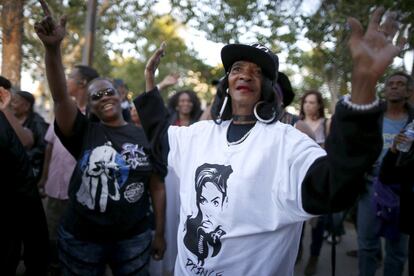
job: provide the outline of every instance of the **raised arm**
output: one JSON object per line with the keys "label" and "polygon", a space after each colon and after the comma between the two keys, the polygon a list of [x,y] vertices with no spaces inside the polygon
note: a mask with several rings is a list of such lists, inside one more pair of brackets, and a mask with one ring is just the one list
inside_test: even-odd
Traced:
{"label": "raised arm", "polygon": [[20,141],[25,148],[30,148],[34,145],[34,140],[33,133],[27,128],[23,127],[15,116],[13,111],[10,106],[11,98],[11,92],[0,86],[0,111],[3,113],[15,132]]}
{"label": "raised arm", "polygon": [[[169,113],[157,88],[155,85],[155,77],[154,75],[157,68],[164,53],[165,44],[163,43],[160,48],[156,50],[152,57],[148,60],[145,71],[146,87],[146,92],[134,99],[134,104],[141,120],[143,128],[147,137],[150,142],[154,157],[161,166],[159,167],[165,167],[167,163],[167,157],[169,149],[168,146],[168,141],[167,130],[169,125],[168,122]],[[158,172],[163,176],[166,176],[166,170]]]}
{"label": "raised arm", "polygon": [[65,26],[66,24],[66,17],[61,17],[59,24],[52,18],[52,15],[45,1],[43,0],[39,0],[45,16],[41,22],[36,22],[34,27],[37,34],[44,46],[45,50],[45,60],[47,79],[54,103],[54,109],[56,121],[62,133],[66,136],[72,135],[72,129],[77,113],[76,103],[72,99],[67,92],[66,81],[62,59],[60,46],[66,32]]}
{"label": "raised arm", "polygon": [[352,31],[349,43],[353,63],[351,96],[340,102],[333,117],[329,135],[325,145],[327,156],[317,159],[308,170],[302,185],[302,206],[308,213],[317,214],[340,211],[351,206],[359,194],[364,191],[364,175],[376,160],[382,148],[382,139],[379,121],[381,110],[376,99],[375,90],[376,83],[383,74],[394,58],[401,50],[404,44],[402,40],[396,45],[391,41],[397,30],[396,14],[390,13],[384,23],[380,25],[383,9],[379,8],[375,10],[371,18],[367,31],[364,33],[360,22],[352,17],[348,21]]}

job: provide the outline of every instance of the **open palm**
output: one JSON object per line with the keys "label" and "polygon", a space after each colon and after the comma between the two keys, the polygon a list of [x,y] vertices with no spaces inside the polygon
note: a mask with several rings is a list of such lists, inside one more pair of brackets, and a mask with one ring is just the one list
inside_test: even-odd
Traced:
{"label": "open palm", "polygon": [[354,18],[350,18],[348,22],[352,30],[351,36],[349,41],[349,45],[356,73],[371,75],[373,78],[378,79],[383,75],[387,67],[391,64],[393,60],[401,51],[405,42],[404,40],[400,40],[397,45],[393,44],[392,40],[398,30],[398,24],[395,13],[390,13],[387,17],[384,23],[380,25],[381,18],[384,11],[382,8],[378,8],[373,13],[366,32],[364,33],[361,23]]}

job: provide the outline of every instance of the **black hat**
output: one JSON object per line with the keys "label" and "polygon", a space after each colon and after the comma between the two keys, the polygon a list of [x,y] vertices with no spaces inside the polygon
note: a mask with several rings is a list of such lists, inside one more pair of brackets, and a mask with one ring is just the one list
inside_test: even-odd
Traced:
{"label": "black hat", "polygon": [[295,96],[289,79],[284,73],[280,72],[278,72],[278,76],[277,82],[276,86],[275,84],[277,91],[279,87],[282,95],[281,95],[283,99],[283,106],[285,107],[290,105],[293,100]]}
{"label": "black hat", "polygon": [[2,76],[0,76],[0,86],[7,90],[9,90],[11,87],[11,82],[6,78]]}
{"label": "black hat", "polygon": [[264,46],[256,43],[251,45],[239,44],[229,44],[223,47],[221,51],[221,56],[222,62],[226,72],[229,72],[234,62],[242,60],[252,62],[258,65],[262,70],[264,74],[268,78],[273,81],[277,79],[278,65],[278,58],[271,50]]}
{"label": "black hat", "polygon": [[35,100],[34,96],[30,93],[25,91],[18,91],[15,93],[24,99],[29,103],[30,103],[30,106],[33,107]]}

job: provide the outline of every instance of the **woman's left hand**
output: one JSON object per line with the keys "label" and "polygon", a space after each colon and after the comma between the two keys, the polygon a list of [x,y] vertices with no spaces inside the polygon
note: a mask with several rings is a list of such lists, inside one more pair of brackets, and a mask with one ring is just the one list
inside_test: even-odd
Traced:
{"label": "woman's left hand", "polygon": [[397,17],[397,13],[393,12],[388,13],[384,22],[380,24],[382,16],[384,12],[384,8],[377,8],[371,16],[369,24],[365,34],[361,24],[358,20],[352,17],[347,20],[351,28],[351,35],[348,43],[351,53],[353,63],[352,82],[352,102],[359,104],[366,104],[372,102],[375,97],[375,87],[377,82],[394,59],[402,50],[405,44],[405,39],[401,38],[395,45],[393,39],[399,28]]}
{"label": "woman's left hand", "polygon": [[164,251],[165,253],[166,243],[163,235],[157,235],[157,233],[154,237],[151,248],[152,246],[151,254],[154,260],[159,260],[163,259]]}

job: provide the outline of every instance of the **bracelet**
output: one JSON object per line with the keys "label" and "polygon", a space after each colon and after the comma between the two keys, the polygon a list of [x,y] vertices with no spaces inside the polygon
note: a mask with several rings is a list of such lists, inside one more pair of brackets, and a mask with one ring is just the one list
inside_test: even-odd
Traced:
{"label": "bracelet", "polygon": [[372,102],[368,104],[356,104],[350,101],[351,96],[352,95],[348,94],[344,96],[343,99],[342,103],[347,107],[353,110],[360,111],[366,111],[374,108],[379,105],[380,101],[377,95],[375,99],[373,102]]}

